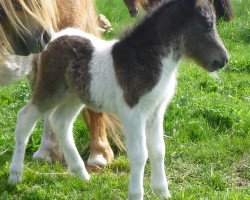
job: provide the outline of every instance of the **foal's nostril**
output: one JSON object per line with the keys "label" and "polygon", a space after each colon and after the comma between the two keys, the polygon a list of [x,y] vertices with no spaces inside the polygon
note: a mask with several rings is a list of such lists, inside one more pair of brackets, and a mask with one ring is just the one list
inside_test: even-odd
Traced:
{"label": "foal's nostril", "polygon": [[226,64],[228,62],[228,58],[227,60],[220,60],[222,61],[216,60],[212,61],[212,63],[210,65],[212,68],[216,70],[217,69],[223,68]]}
{"label": "foal's nostril", "polygon": [[225,66],[229,61],[229,56],[228,54],[225,58]]}

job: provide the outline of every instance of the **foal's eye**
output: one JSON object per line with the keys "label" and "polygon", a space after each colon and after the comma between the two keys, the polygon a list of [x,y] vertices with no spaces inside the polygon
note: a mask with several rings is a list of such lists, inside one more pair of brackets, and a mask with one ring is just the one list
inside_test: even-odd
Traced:
{"label": "foal's eye", "polygon": [[211,31],[213,27],[213,23],[211,22],[207,24],[206,27],[206,31],[209,32]]}

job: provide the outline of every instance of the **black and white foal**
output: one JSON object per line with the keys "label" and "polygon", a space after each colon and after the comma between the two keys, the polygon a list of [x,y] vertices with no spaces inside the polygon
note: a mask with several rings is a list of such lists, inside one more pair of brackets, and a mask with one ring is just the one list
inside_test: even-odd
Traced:
{"label": "black and white foal", "polygon": [[148,157],[151,163],[151,181],[154,192],[160,197],[169,197],[168,183],[165,174],[164,163],[165,147],[163,137],[163,119],[165,110],[175,91],[177,66],[183,56],[192,58],[208,71],[214,71],[223,67],[228,61],[228,54],[217,33],[213,6],[206,0],[175,0],[166,2],[149,15],[129,34],[119,41],[104,41],[79,30],[68,28],[56,34],[38,60],[39,65],[37,78],[32,99],[19,113],[17,122],[15,139],[16,145],[10,169],[9,183],[15,183],[21,181],[21,176],[26,145],[30,135],[37,121],[50,109],[54,109],[50,119],[53,130],[57,134],[69,168],[73,172],[80,178],[88,180],[90,177],[76,148],[72,133],[73,122],[83,106],[99,111],[115,113],[122,122],[125,137],[126,148],[129,159],[131,170],[128,199],[143,200],[143,181],[144,167]]}

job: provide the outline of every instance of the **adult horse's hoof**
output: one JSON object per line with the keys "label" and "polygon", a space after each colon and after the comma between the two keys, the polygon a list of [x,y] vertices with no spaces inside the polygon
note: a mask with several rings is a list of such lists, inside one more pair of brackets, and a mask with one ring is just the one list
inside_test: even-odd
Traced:
{"label": "adult horse's hoof", "polygon": [[109,144],[108,140],[105,139],[105,140],[98,138],[98,140],[96,141],[92,141],[92,144],[90,141],[90,150],[91,152],[89,157],[87,161],[87,165],[90,166],[97,166],[101,168],[105,167],[108,163],[111,163],[114,158],[114,154]]}
{"label": "adult horse's hoof", "polygon": [[107,161],[102,154],[98,154],[90,153],[90,155],[87,161],[87,165],[90,166],[97,166],[102,168],[106,166],[108,162]]}

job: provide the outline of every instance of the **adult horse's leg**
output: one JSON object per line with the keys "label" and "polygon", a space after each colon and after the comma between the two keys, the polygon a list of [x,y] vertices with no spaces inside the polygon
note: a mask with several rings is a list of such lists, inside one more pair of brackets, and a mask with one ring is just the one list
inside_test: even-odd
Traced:
{"label": "adult horse's leg", "polygon": [[131,16],[134,17],[137,15],[138,15],[138,11],[139,11],[138,9],[139,5],[141,2],[141,0],[124,0],[124,2],[128,9]]}
{"label": "adult horse's leg", "polygon": [[107,137],[105,121],[103,113],[96,113],[90,110],[88,110],[83,112],[83,117],[85,121],[88,125],[88,127],[90,131],[90,155],[88,159],[87,164],[91,166],[104,166],[112,161],[114,157],[114,154],[109,144]]}

